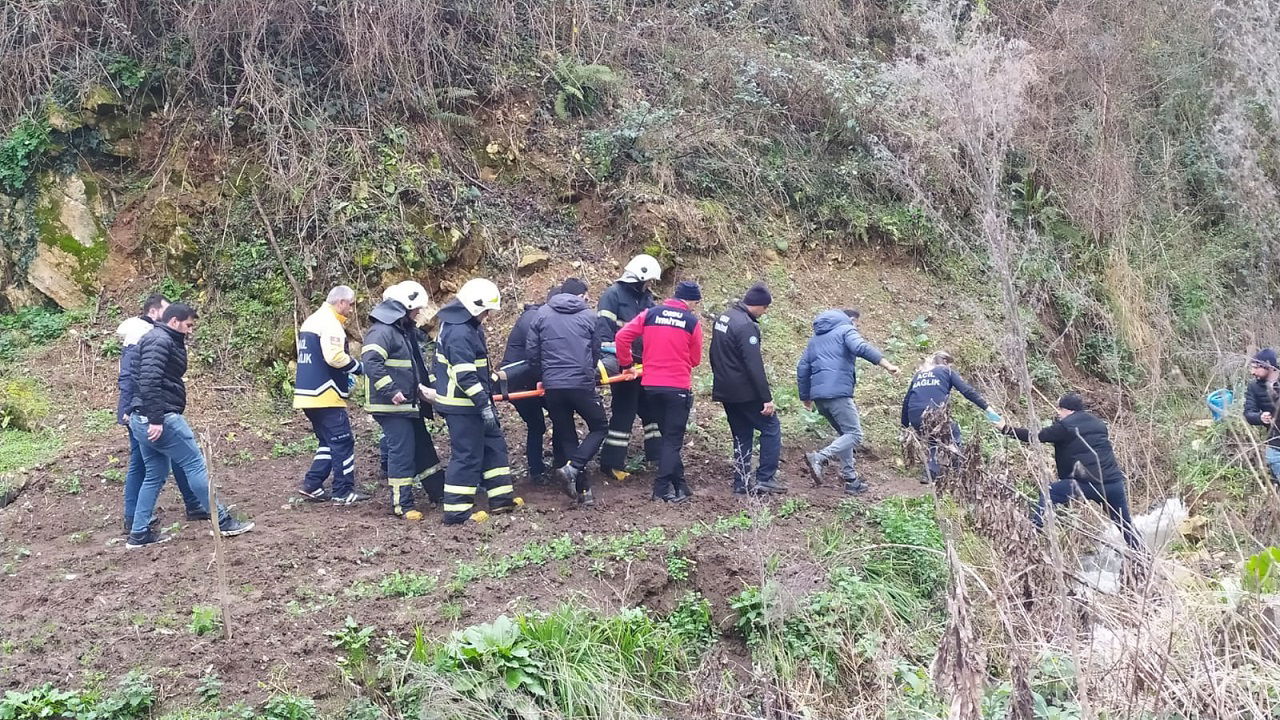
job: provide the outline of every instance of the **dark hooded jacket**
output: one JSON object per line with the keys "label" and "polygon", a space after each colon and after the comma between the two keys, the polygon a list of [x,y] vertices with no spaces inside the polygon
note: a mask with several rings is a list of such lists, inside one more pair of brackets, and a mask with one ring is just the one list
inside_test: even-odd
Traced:
{"label": "dark hooded jacket", "polygon": [[[362,354],[367,381],[366,410],[375,415],[392,415],[429,413],[431,409],[420,400],[418,385],[431,385],[430,373],[424,360],[420,343],[420,332],[408,317],[405,307],[395,300],[384,300],[370,312],[371,326],[365,336]],[[404,402],[398,405],[392,401],[398,391],[404,396]]]}
{"label": "dark hooded jacket", "polygon": [[563,293],[554,296],[537,313],[529,329],[526,347],[528,361],[532,370],[540,376],[544,387],[549,390],[570,389],[594,389],[599,377],[598,364],[601,358],[600,341],[596,312],[591,311],[581,296]]}
{"label": "dark hooded jacket", "polygon": [[443,414],[479,414],[481,410],[491,404],[494,390],[484,331],[481,323],[456,299],[441,308],[436,317],[440,325],[432,371],[437,395],[437,410]]}
{"label": "dark hooded jacket", "polygon": [[162,324],[158,324],[139,341],[139,354],[135,374],[137,385],[137,398],[135,404],[142,417],[152,424],[161,424],[166,413],[184,413],[186,403],[186,390],[183,378],[187,370],[188,360],[185,335]]}
{"label": "dark hooded jacket", "polygon": [[819,399],[852,398],[856,384],[856,360],[860,357],[874,364],[881,363],[883,354],[860,335],[847,315],[841,310],[828,310],[818,314],[813,323],[814,334],[810,339],[797,367],[797,380],[800,399],[804,401]]}
{"label": "dark hooded jacket", "polygon": [[[1253,378],[1249,383],[1246,389],[1244,412],[1245,419],[1250,424],[1267,428],[1267,447],[1280,449],[1280,418],[1276,418],[1277,396],[1280,392],[1280,387],[1270,384],[1264,379]],[[1263,412],[1272,414],[1272,421],[1269,426],[1263,422],[1261,416]]]}
{"label": "dark hooded jacket", "polygon": [[[1056,470],[1060,479],[1072,477],[1081,482],[1090,482],[1094,484],[1107,484],[1125,481],[1125,477],[1116,460],[1106,424],[1099,418],[1085,411],[1076,411],[1065,417],[1058,419],[1037,433],[1040,442],[1053,444]],[[1004,432],[1024,442],[1030,442],[1030,431],[1025,428],[1007,427]]]}
{"label": "dark hooded jacket", "polygon": [[502,360],[501,369],[507,373],[509,391],[532,390],[540,379],[528,361],[527,345],[529,334],[529,329],[543,304],[526,304],[522,313],[513,327],[509,336]]}

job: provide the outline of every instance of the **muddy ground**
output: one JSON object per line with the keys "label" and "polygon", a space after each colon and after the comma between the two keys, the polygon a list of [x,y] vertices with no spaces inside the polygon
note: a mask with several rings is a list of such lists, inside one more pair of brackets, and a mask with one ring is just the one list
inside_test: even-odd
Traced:
{"label": "muddy ground", "polygon": [[[533,542],[561,537],[614,536],[658,526],[672,539],[681,529],[773,505],[775,513],[785,498],[763,501],[732,496],[727,449],[690,444],[686,471],[697,499],[671,507],[649,500],[649,475],[642,472],[620,483],[597,482],[597,508],[575,510],[555,488],[532,487],[520,476],[517,486],[527,505],[520,513],[478,525],[442,528],[435,513],[419,524],[391,518],[385,487],[370,502],[346,508],[298,503],[293,492],[311,457],[299,441],[310,432],[304,418],[289,410],[274,409],[258,393],[203,377],[193,382],[189,419],[213,444],[212,473],[221,499],[257,523],[254,532],[227,541],[232,641],[195,636],[188,628],[192,606],[216,604],[218,588],[207,524],[186,522],[171,481],[161,496],[162,524],[180,524],[175,541],[152,548],[125,550],[120,530],[121,472],[129,451],[123,428],[84,423],[113,405],[114,362],[93,356],[84,343],[79,349],[63,347],[29,361],[65,402],[59,419],[64,436],[73,437],[58,460],[31,474],[26,489],[0,515],[3,551],[0,689],[31,686],[48,680],[64,687],[79,686],[99,672],[112,679],[137,666],[151,672],[172,704],[185,704],[203,674],[215,671],[224,681],[223,700],[257,700],[283,689],[337,702],[343,696],[325,634],[348,617],[404,636],[420,625],[435,635],[514,611],[573,603],[605,611],[636,605],[668,611],[692,588],[706,595],[718,620],[729,616],[726,598],[761,579],[765,559],[774,553],[797,564],[795,575],[816,583],[823,573],[805,573],[807,530],[833,519],[844,496],[835,478],[815,489],[799,457],[816,440],[787,440],[782,476],[808,508],[761,528],[705,534],[684,553],[698,563],[687,582],[668,578],[665,546],[651,545],[608,560],[582,555],[515,570],[507,577],[456,582],[457,565],[506,556]],[[867,500],[927,491],[888,459],[863,462],[863,475],[872,485]],[[438,587],[423,597],[389,598],[367,588],[394,570],[439,575]],[[353,410],[358,436],[358,472],[362,483],[372,482],[378,462],[371,419]],[[504,417],[514,466],[522,465],[521,421],[509,410]],[[711,424],[720,411],[709,403],[697,410],[697,423]],[[72,493],[67,478],[79,476],[79,493]],[[437,438],[437,446],[447,454],[447,438]]]}

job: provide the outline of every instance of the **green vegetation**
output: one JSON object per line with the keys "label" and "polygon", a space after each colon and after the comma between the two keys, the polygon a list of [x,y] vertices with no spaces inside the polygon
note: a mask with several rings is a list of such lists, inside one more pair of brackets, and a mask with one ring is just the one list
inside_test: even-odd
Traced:
{"label": "green vegetation", "polygon": [[0,429],[0,476],[18,470],[35,466],[48,461],[56,455],[62,444],[60,437],[51,431],[27,432],[18,430]]}
{"label": "green vegetation", "polygon": [[38,161],[51,147],[50,128],[46,121],[25,117],[16,124],[0,142],[0,190],[6,193],[18,194],[29,184]]}
{"label": "green vegetation", "polygon": [[222,631],[222,618],[220,609],[216,607],[197,605],[192,608],[188,628],[190,632],[197,636],[210,635]]}
{"label": "green vegetation", "polygon": [[50,683],[25,692],[8,691],[0,701],[0,717],[4,720],[42,720],[54,718],[76,718],[80,720],[140,720],[149,716],[156,699],[156,691],[147,675],[137,672],[129,672],[115,689],[105,694],[95,689],[88,689],[78,692],[60,691]]}
{"label": "green vegetation", "polygon": [[64,312],[40,306],[25,307],[13,314],[0,314],[0,360],[13,360],[21,350],[48,345],[62,337],[71,326],[85,321],[86,317],[83,312]]}

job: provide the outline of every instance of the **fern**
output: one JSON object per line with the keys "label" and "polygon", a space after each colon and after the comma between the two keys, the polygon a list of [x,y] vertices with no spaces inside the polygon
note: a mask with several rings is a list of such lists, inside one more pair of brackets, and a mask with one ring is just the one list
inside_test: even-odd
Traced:
{"label": "fern", "polygon": [[599,108],[620,82],[619,76],[608,66],[599,64],[581,64],[570,58],[560,57],[551,75],[558,87],[553,102],[554,113],[561,119],[568,119],[572,114],[585,115],[590,114]]}

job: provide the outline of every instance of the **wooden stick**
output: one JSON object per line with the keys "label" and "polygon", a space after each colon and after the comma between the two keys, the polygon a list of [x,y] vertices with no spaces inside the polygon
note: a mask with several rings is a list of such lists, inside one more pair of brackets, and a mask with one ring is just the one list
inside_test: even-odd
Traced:
{"label": "wooden stick", "polygon": [[213,455],[211,442],[207,434],[203,434],[202,439],[205,449],[205,462],[207,470],[208,504],[213,540],[214,554],[223,628],[223,640],[230,640],[232,636],[230,606],[230,597],[225,558],[220,529],[220,513],[217,505],[212,470]]}
{"label": "wooden stick", "polygon": [[270,245],[295,295],[296,306],[307,306],[307,300],[287,263],[275,237],[271,223],[264,210],[256,192],[252,196],[255,206],[262,221]]}

